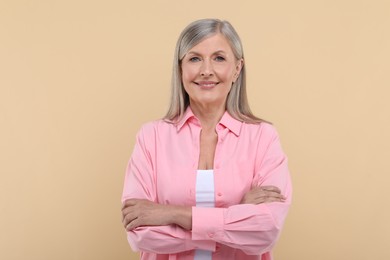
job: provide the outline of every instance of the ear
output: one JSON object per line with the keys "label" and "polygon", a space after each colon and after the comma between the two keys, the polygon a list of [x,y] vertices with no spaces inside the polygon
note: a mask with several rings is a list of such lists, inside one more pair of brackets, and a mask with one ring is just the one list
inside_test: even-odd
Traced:
{"label": "ear", "polygon": [[238,60],[236,64],[234,76],[233,80],[236,81],[240,74],[242,68],[244,64],[244,58],[243,60],[242,58]]}

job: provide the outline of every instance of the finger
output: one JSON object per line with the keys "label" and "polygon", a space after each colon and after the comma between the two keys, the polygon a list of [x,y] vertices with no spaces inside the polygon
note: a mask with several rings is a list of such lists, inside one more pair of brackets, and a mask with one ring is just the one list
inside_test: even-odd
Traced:
{"label": "finger", "polygon": [[129,206],[132,206],[136,205],[139,201],[139,199],[127,199],[127,200],[123,202],[122,206],[122,210],[123,209]]}
{"label": "finger", "polygon": [[264,203],[279,202],[284,202],[285,200],[281,198],[270,197],[266,199],[262,202]]}
{"label": "finger", "polygon": [[274,186],[265,186],[261,187],[257,187],[251,190],[247,193],[248,195],[252,196],[252,195],[256,197],[263,196],[265,194],[272,194],[274,193],[279,194],[281,193],[280,189]]}
{"label": "finger", "polygon": [[262,193],[258,194],[255,198],[255,199],[259,199],[266,200],[269,198],[282,199],[284,199],[284,196],[282,194],[275,192],[267,192],[263,191]]}
{"label": "finger", "polygon": [[127,225],[136,219],[137,219],[137,216],[131,213],[130,213],[126,215],[125,215],[122,222],[124,227],[127,227]]}
{"label": "finger", "polygon": [[253,198],[270,197],[281,197],[282,195],[282,194],[276,191],[269,191],[262,189],[257,189],[259,190],[254,190],[249,193],[248,196],[249,198]]}
{"label": "finger", "polygon": [[125,217],[127,215],[133,211],[134,211],[134,207],[133,206],[129,206],[123,209],[122,210],[122,222]]}
{"label": "finger", "polygon": [[286,198],[285,196],[279,193],[271,192],[273,193],[268,193],[263,197],[269,198],[273,198],[285,200]]}
{"label": "finger", "polygon": [[285,200],[285,198],[282,194],[275,192],[270,192],[262,191],[255,194],[253,194],[253,193],[249,195],[244,197],[241,203],[246,204],[258,204],[266,202],[270,200],[274,200],[279,201]]}
{"label": "finger", "polygon": [[125,226],[126,230],[126,231],[130,231],[138,227],[139,226],[139,222],[138,219],[134,219],[133,221],[129,223]]}
{"label": "finger", "polygon": [[138,205],[140,204],[140,200],[136,199],[130,199],[132,200],[128,200],[124,203],[121,212],[122,210],[122,218],[123,218],[128,214],[133,211],[133,212],[137,210],[139,208]]}
{"label": "finger", "polygon": [[278,187],[274,186],[260,186],[260,187],[262,190],[271,191],[279,193],[281,193],[281,191]]}
{"label": "finger", "polygon": [[260,204],[264,203],[279,202],[284,202],[285,200],[281,198],[271,197],[264,197],[257,199],[254,204]]}
{"label": "finger", "polygon": [[263,191],[260,196],[273,197],[284,197],[281,193],[274,191]]}

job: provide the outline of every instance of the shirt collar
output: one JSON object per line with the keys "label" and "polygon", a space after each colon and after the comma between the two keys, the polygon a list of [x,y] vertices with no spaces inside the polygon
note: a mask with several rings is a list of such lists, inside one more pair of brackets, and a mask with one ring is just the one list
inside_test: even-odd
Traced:
{"label": "shirt collar", "polygon": [[195,116],[192,111],[190,107],[188,106],[182,118],[178,121],[176,127],[177,125],[177,131],[181,131],[180,130],[184,125],[190,118],[195,118]]}
{"label": "shirt collar", "polygon": [[226,111],[225,112],[219,123],[227,128],[237,136],[239,136],[243,122],[238,120],[234,118]]}
{"label": "shirt collar", "polygon": [[[240,121],[234,118],[226,111],[225,112],[220,121],[219,124],[222,125],[227,128],[237,136],[239,136],[243,122]],[[177,122],[177,131],[181,131],[180,130],[190,119],[195,118],[196,120],[196,118],[192,111],[190,107],[188,106],[182,118],[182,119]]]}

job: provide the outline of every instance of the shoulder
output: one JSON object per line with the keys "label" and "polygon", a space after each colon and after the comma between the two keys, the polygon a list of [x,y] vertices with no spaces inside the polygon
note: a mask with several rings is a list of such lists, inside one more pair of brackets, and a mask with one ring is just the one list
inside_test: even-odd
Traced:
{"label": "shoulder", "polygon": [[169,131],[176,130],[176,125],[163,119],[157,119],[159,120],[150,121],[146,123],[143,124],[140,128],[137,135],[139,136],[141,135],[145,137],[150,138],[156,135],[157,134]]}
{"label": "shoulder", "polygon": [[263,135],[270,138],[274,138],[278,136],[278,134],[277,130],[275,126],[271,124],[266,122],[262,122],[260,125],[261,129]]}
{"label": "shoulder", "polygon": [[250,123],[243,123],[242,131],[245,133],[246,132],[257,136],[261,139],[273,139],[278,136],[278,133],[275,127],[275,126],[270,123],[266,122],[262,122],[260,123],[254,123],[256,124]]}

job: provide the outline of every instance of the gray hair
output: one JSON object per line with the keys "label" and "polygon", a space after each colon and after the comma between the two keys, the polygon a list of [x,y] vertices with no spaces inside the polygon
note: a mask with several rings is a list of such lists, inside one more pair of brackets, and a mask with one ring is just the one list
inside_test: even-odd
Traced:
{"label": "gray hair", "polygon": [[[181,33],[177,42],[174,57],[172,78],[171,85],[171,92],[170,105],[167,113],[164,118],[169,121],[176,122],[182,118],[189,104],[189,97],[184,88],[182,83],[181,62],[184,57],[188,52],[192,48],[203,40],[220,32],[226,38],[237,60],[244,59],[243,49],[240,38],[231,24],[227,21],[223,21],[216,19],[202,19],[193,22],[186,27]],[[262,120],[252,114],[249,105],[246,92],[246,75],[245,64],[243,64],[239,77],[235,81],[228,95],[226,105],[226,109],[231,116],[237,120],[249,123],[260,123]]]}

